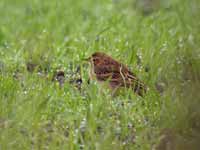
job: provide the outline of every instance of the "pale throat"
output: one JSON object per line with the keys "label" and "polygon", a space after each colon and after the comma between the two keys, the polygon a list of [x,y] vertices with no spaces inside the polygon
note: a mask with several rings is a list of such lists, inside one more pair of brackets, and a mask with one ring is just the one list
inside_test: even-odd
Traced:
{"label": "pale throat", "polygon": [[92,80],[96,79],[96,75],[94,71],[94,63],[92,61],[91,59],[89,65],[90,65],[89,69],[90,67],[89,72],[89,78]]}

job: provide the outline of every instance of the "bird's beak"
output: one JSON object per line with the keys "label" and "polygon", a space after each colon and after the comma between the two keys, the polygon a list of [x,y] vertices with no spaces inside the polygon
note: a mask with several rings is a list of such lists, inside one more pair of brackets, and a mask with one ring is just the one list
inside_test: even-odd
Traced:
{"label": "bird's beak", "polygon": [[91,57],[87,58],[84,58],[81,60],[86,61],[90,61]]}

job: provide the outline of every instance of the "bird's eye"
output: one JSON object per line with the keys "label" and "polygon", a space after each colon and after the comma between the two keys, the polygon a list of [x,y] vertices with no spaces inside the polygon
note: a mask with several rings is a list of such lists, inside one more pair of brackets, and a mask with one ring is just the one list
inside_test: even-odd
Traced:
{"label": "bird's eye", "polygon": [[93,62],[96,64],[100,63],[99,62],[99,59],[97,58],[93,58]]}
{"label": "bird's eye", "polygon": [[98,62],[98,59],[97,58],[93,58],[93,62]]}

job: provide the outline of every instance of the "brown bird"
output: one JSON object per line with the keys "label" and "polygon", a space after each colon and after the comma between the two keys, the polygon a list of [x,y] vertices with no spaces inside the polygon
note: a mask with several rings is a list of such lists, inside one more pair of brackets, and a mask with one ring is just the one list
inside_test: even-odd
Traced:
{"label": "brown bird", "polygon": [[134,74],[123,64],[113,59],[113,58],[102,52],[95,52],[87,59],[85,60],[89,61],[91,66],[89,74],[90,74],[90,79],[95,79],[100,82],[106,82],[110,85],[109,86],[113,92],[113,95],[119,88],[123,87],[124,88],[130,88],[136,93],[141,96],[143,96],[146,92],[147,88],[145,84],[137,78],[135,74]]}

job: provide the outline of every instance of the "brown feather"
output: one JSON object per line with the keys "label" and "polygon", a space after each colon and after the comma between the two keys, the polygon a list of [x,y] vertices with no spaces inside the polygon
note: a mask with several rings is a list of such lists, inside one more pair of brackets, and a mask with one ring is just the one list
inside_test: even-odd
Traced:
{"label": "brown feather", "polygon": [[134,74],[123,64],[115,60],[111,57],[104,53],[100,52],[95,52],[90,58],[90,62],[92,65],[92,71],[91,71],[95,77],[98,81],[108,81],[109,84],[112,89],[115,89],[121,87],[132,88],[134,92],[141,96],[143,96],[147,89],[145,84],[137,78],[135,74]]}

